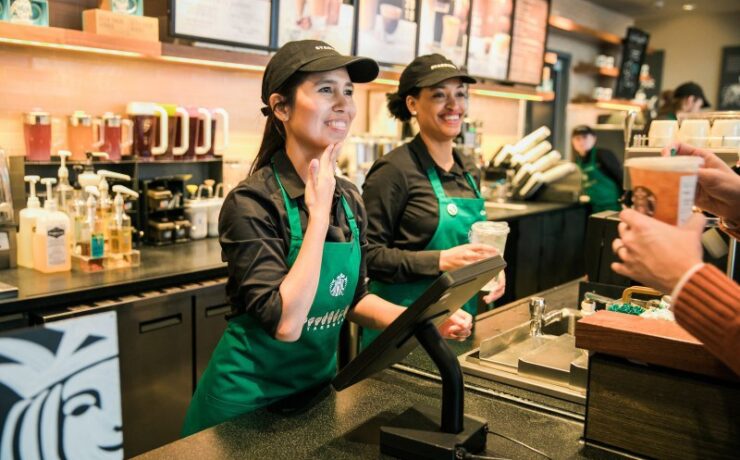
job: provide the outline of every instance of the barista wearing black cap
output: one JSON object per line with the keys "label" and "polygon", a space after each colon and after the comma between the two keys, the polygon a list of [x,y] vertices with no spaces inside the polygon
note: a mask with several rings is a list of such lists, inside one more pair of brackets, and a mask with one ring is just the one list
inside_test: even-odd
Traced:
{"label": "barista wearing black cap", "polygon": [[658,110],[658,119],[662,119],[677,120],[678,113],[695,113],[705,108],[709,108],[710,104],[705,96],[702,88],[697,84],[693,82],[687,82],[680,85],[672,91],[665,91],[662,96],[663,101],[661,106]]}
{"label": "barista wearing black cap", "polygon": [[[329,45],[321,41],[308,40],[287,43],[270,59],[264,74],[262,88],[263,113],[267,118],[264,135],[250,175],[227,195],[219,216],[219,238],[229,275],[226,290],[232,306],[230,321],[197,387],[186,416],[182,434],[191,434],[242,414],[277,403],[284,409],[287,401],[305,400],[314,389],[324,387],[336,372],[336,357],[340,328],[346,316],[366,327],[385,327],[404,310],[367,292],[365,280],[366,214],[358,191],[351,182],[334,177],[335,160],[357,110],[352,97],[354,82],[369,82],[378,75],[378,63],[368,58],[342,56]],[[462,339],[470,335],[471,320],[461,313],[454,315],[440,327],[443,336]]]}
{"label": "barista wearing black cap", "polygon": [[597,137],[595,132],[589,126],[581,125],[573,129],[571,140],[572,148],[576,154],[575,161],[582,173],[585,192],[589,196],[591,208],[593,213],[609,210],[617,211],[621,209],[619,199],[622,193],[623,175],[623,167],[612,151],[596,147]]}
{"label": "barista wearing black cap", "polygon": [[[370,278],[370,291],[393,303],[409,306],[439,274],[497,254],[495,248],[478,244],[468,244],[468,235],[472,224],[486,219],[484,201],[479,191],[480,173],[471,159],[453,149],[453,140],[459,134],[468,103],[468,84],[477,82],[439,53],[417,57],[401,74],[398,92],[388,95],[388,107],[392,115],[402,122],[416,118],[420,132],[412,141],[395,149],[377,161],[368,173],[363,189],[363,196],[368,214],[368,274]],[[363,330],[362,342],[365,347],[378,335],[376,331]],[[503,284],[486,299],[489,303],[503,294]],[[462,307],[470,313],[476,314],[476,299]]]}

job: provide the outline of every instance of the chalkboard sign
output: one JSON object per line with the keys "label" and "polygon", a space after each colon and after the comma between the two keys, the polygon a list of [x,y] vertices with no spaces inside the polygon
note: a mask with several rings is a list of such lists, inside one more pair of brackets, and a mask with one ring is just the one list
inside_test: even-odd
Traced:
{"label": "chalkboard sign", "polygon": [[266,0],[170,0],[170,32],[172,36],[199,41],[216,43],[262,49],[268,49],[271,41],[272,1]]}
{"label": "chalkboard sign", "polygon": [[633,99],[640,85],[640,71],[645,59],[647,47],[649,39],[649,34],[639,29],[630,27],[627,31],[627,35],[623,42],[623,51],[619,75],[615,92],[615,98],[622,99]]}

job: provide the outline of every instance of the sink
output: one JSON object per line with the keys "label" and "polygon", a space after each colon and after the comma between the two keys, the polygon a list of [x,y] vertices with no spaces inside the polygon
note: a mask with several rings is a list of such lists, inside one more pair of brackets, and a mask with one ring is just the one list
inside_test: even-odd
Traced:
{"label": "sink", "polygon": [[480,348],[459,357],[464,372],[473,375],[584,404],[586,395],[588,354],[585,350],[576,348],[574,335],[576,323],[582,316],[578,310],[565,308],[546,313],[543,320],[542,335],[530,336],[530,323],[526,322],[487,339],[482,342]]}

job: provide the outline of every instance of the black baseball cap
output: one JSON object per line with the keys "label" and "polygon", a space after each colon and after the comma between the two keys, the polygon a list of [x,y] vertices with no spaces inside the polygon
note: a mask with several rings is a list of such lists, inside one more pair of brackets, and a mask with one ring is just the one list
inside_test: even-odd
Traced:
{"label": "black baseball cap", "polygon": [[694,82],[687,82],[678,86],[674,91],[673,97],[676,99],[679,99],[690,96],[699,97],[703,100],[702,108],[706,108],[710,107],[710,104],[703,92],[703,89],[699,85]]}
{"label": "black baseball cap", "polygon": [[405,68],[400,77],[398,94],[403,95],[407,94],[415,88],[420,88],[429,87],[448,79],[453,78],[459,78],[465,83],[475,84],[477,80],[458,68],[453,62],[440,54],[430,54],[417,57]]}
{"label": "black baseball cap", "polygon": [[[261,97],[263,103],[268,106],[269,96],[277,90],[294,74],[298,71],[313,72],[323,72],[345,67],[352,82],[361,83],[369,82],[375,79],[379,72],[379,67],[376,61],[370,58],[351,56],[345,56],[336,51],[332,46],[322,41],[314,40],[302,40],[289,42],[282,46],[270,60],[263,75]],[[263,113],[267,111],[263,107]]]}
{"label": "black baseball cap", "polygon": [[596,136],[596,134],[594,130],[590,127],[586,125],[580,125],[578,126],[577,126],[573,129],[571,137],[573,137],[581,135],[581,136],[590,135]]}

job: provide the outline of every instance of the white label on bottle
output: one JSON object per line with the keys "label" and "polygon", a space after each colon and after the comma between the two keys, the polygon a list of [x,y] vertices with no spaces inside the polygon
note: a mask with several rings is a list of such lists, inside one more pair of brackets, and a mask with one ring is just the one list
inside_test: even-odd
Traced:
{"label": "white label on bottle", "polygon": [[67,249],[65,234],[66,234],[65,228],[55,227],[47,231],[47,260],[48,266],[62,265],[66,263]]}
{"label": "white label on bottle", "polygon": [[683,225],[688,220],[691,215],[694,202],[697,180],[697,175],[688,175],[680,177],[680,186],[678,204],[678,225]]}

